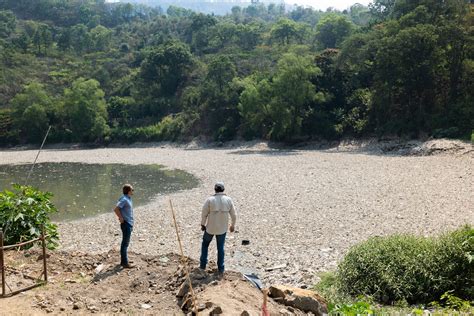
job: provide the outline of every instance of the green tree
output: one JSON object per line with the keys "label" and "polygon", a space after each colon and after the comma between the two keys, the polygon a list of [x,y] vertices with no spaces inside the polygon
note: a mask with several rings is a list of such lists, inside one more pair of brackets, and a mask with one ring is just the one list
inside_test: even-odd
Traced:
{"label": "green tree", "polygon": [[396,0],[374,0],[373,2],[369,4],[369,8],[372,15],[377,19],[382,21],[389,18],[391,16],[393,8],[395,4]]}
{"label": "green tree", "polygon": [[374,98],[376,109],[378,126],[392,129],[392,132],[399,132],[403,130],[417,136],[418,132],[427,128],[427,114],[434,110],[437,100],[436,81],[443,59],[443,51],[438,44],[439,37],[434,26],[430,25],[418,25],[400,31],[397,35],[384,38],[381,46],[377,53],[377,63],[375,79],[375,89]]}
{"label": "green tree", "polygon": [[30,142],[39,142],[44,136],[49,124],[48,112],[52,110],[52,101],[45,90],[43,85],[37,82],[32,82],[24,87],[23,91],[15,96],[11,101],[14,111],[14,126],[18,129],[20,136]]}
{"label": "green tree", "polygon": [[272,124],[269,106],[272,94],[272,87],[267,79],[258,80],[255,76],[249,76],[240,82],[243,90],[239,97],[238,110],[242,120],[241,130],[245,138],[250,139],[260,137],[264,138],[268,137]]}
{"label": "green tree", "polygon": [[52,45],[53,41],[52,37],[52,33],[48,25],[42,23],[38,23],[37,26],[32,38],[32,43],[36,46],[37,50],[37,54],[41,54],[42,52],[42,47],[43,49],[43,53],[46,54],[48,48]]}
{"label": "green tree", "polygon": [[191,16],[191,23],[188,32],[191,38],[190,45],[193,51],[200,54],[206,51],[209,45],[210,37],[211,35],[210,28],[217,24],[217,19],[213,16],[200,13]]}
{"label": "green tree", "polygon": [[147,52],[146,57],[141,65],[139,76],[149,91],[150,87],[154,91],[154,95],[173,96],[176,92],[180,84],[182,83],[193,63],[193,59],[188,47],[180,41],[171,41]]}
{"label": "green tree", "polygon": [[315,66],[311,57],[287,53],[278,62],[277,70],[271,82],[264,78],[259,80],[254,76],[248,77],[239,83],[244,87],[239,99],[238,110],[242,118],[242,128],[244,136],[249,138],[261,136],[275,140],[289,140],[296,139],[303,135],[301,130],[304,121],[311,111],[311,107],[321,96],[313,82],[315,78],[321,75],[321,70]]}
{"label": "green tree", "polygon": [[263,25],[256,22],[253,22],[248,24],[239,24],[237,27],[237,32],[238,36],[237,40],[237,44],[245,50],[251,50],[255,48],[259,43],[261,39],[263,31]]}
{"label": "green tree", "polygon": [[238,88],[234,83],[233,80],[237,73],[234,63],[227,56],[217,55],[210,61],[206,78],[202,84],[200,91],[200,104],[201,117],[205,123],[208,132],[212,134],[216,140],[228,140],[236,136],[237,127],[239,124],[239,115],[236,107],[239,93]]}
{"label": "green tree", "polygon": [[64,28],[60,33],[60,34],[57,40],[57,44],[60,50],[61,49],[62,51],[66,51],[70,49],[72,45],[72,37],[71,33],[72,33],[70,28]]}
{"label": "green tree", "polygon": [[292,40],[300,40],[301,38],[299,30],[299,24],[287,18],[281,18],[273,26],[271,30],[271,39],[284,45],[290,44]]}
{"label": "green tree", "polygon": [[18,48],[22,50],[23,53],[27,53],[29,45],[31,41],[31,40],[25,32],[22,32],[20,36],[16,39],[15,40],[15,44]]}
{"label": "green tree", "polygon": [[269,108],[269,113],[272,119],[272,127],[270,131],[270,138],[277,140],[288,140],[300,136],[302,124],[308,113],[311,105],[319,95],[316,92],[316,88],[312,82],[321,72],[319,68],[315,67],[310,57],[293,55],[289,53],[284,55],[278,62],[278,68],[272,83],[272,98]]}
{"label": "green tree", "polygon": [[319,42],[323,49],[328,48],[335,48],[340,47],[341,43],[349,36],[350,36],[353,30],[353,25],[346,17],[332,14],[325,17],[317,24],[316,33],[316,40]]}
{"label": "green tree", "polygon": [[10,11],[0,10],[0,38],[7,38],[15,31],[16,25],[16,18],[14,14]]}
{"label": "green tree", "polygon": [[91,48],[93,44],[92,38],[86,25],[82,24],[77,24],[71,28],[70,42],[75,52],[79,54],[86,51],[90,51]]}
{"label": "green tree", "polygon": [[99,140],[104,138],[110,130],[107,124],[108,116],[104,96],[104,92],[101,90],[100,85],[96,80],[81,78],[73,82],[72,87],[64,91],[64,110],[67,127],[72,131],[72,140],[77,141],[86,142]]}
{"label": "green tree", "polygon": [[101,25],[99,25],[94,28],[90,30],[90,37],[96,51],[103,51],[107,49],[109,47],[111,39],[112,31],[105,27]]}

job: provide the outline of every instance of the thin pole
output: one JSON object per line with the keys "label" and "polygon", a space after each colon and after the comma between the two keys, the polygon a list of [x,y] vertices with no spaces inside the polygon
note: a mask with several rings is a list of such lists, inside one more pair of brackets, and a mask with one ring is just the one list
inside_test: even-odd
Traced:
{"label": "thin pole", "polygon": [[179,229],[177,223],[174,210],[171,199],[169,199],[170,208],[171,210],[175,228],[178,242],[180,250],[181,255],[181,259],[185,268],[186,276],[189,284],[191,295],[192,295],[193,305],[194,312],[198,315],[197,307],[197,302],[193,288],[186,259],[185,259],[181,241],[179,233]]}
{"label": "thin pole", "polygon": [[5,295],[5,275],[4,258],[4,254],[3,243],[4,245],[3,236],[3,232],[0,228],[0,264],[2,279],[2,297],[6,296]]}
{"label": "thin pole", "polygon": [[46,249],[45,232],[44,225],[42,225],[41,237],[42,243],[43,260],[44,276],[45,283],[47,283],[48,282],[47,271],[46,251]]}
{"label": "thin pole", "polygon": [[33,164],[28,174],[27,178],[25,182],[25,184],[28,184],[29,179],[34,167],[42,149],[49,133],[51,128],[51,125],[50,125],[44,138],[41,145],[39,150],[37,154]]}
{"label": "thin pole", "polygon": [[[25,185],[27,185],[30,177],[35,165],[38,158],[46,140],[51,128],[51,125],[49,125],[49,127],[38,152],[31,168],[27,176],[25,183]],[[5,233],[7,232],[10,224],[10,220],[8,220],[4,228]]]}

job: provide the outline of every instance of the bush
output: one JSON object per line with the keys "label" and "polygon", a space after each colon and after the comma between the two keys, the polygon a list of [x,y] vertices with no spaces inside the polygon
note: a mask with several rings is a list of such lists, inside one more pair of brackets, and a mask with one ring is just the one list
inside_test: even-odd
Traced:
{"label": "bush", "polygon": [[37,238],[41,235],[41,226],[44,224],[45,232],[48,236],[47,241],[47,245],[49,249],[57,248],[59,239],[57,231],[57,226],[50,221],[49,215],[57,211],[55,207],[50,200],[52,194],[48,192],[42,192],[30,186],[13,185],[13,191],[3,190],[0,194],[0,226],[5,233],[4,240],[5,245],[10,245]]}
{"label": "bush", "polygon": [[177,141],[186,132],[188,125],[188,118],[185,118],[184,115],[170,115],[165,117],[157,124],[144,127],[130,128],[115,128],[112,132],[111,137],[113,142],[129,143],[136,142],[163,141]]}
{"label": "bush", "polygon": [[404,300],[410,303],[427,303],[439,299],[443,293],[449,292],[461,298],[474,299],[474,231],[472,227],[467,226],[437,238],[427,238],[404,235],[397,235],[382,238],[378,237],[372,238],[361,244],[354,246],[339,265],[336,278],[341,291],[353,296],[362,295],[370,296],[381,303],[389,303]]}
{"label": "bush", "polygon": [[437,129],[433,131],[433,137],[436,138],[455,138],[461,136],[459,128],[455,127],[451,127],[449,128],[441,129]]}

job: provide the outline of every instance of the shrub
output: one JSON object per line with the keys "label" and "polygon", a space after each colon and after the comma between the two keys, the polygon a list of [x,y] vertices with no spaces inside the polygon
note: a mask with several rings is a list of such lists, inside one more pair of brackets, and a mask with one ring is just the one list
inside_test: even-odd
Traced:
{"label": "shrub", "polygon": [[455,138],[461,135],[458,127],[448,127],[450,128],[441,129],[437,129],[433,131],[433,137],[436,138]]}
{"label": "shrub", "polygon": [[381,238],[375,237],[353,247],[338,266],[337,281],[341,291],[353,296],[360,295],[370,296],[380,302],[386,303],[405,300],[411,303],[428,303],[437,299],[444,293],[449,291],[458,297],[470,299],[474,297],[474,260],[472,260],[474,253],[474,231],[472,227],[467,226],[437,238],[427,238],[404,235],[398,235]]}
{"label": "shrub", "polygon": [[47,241],[48,248],[53,249],[58,246],[58,239],[57,226],[50,221],[49,215],[57,211],[55,207],[50,200],[52,193],[46,192],[42,192],[30,186],[13,185],[13,191],[5,190],[0,193],[0,226],[5,234],[4,239],[5,245],[9,245],[37,238],[41,235],[41,226],[44,224],[45,232],[48,236]]}
{"label": "shrub", "polygon": [[186,132],[190,125],[194,123],[191,118],[186,117],[181,114],[176,115],[170,115],[163,118],[159,123],[143,127],[131,128],[117,128],[112,131],[111,137],[113,142],[131,143],[134,142],[163,141],[177,141]]}

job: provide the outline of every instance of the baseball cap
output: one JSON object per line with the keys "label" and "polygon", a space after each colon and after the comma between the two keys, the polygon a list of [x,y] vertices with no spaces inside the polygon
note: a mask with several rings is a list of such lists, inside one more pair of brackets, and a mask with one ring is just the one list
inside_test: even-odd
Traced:
{"label": "baseball cap", "polygon": [[219,181],[220,182],[216,182],[214,188],[215,189],[219,189],[224,190],[225,188],[224,183]]}

